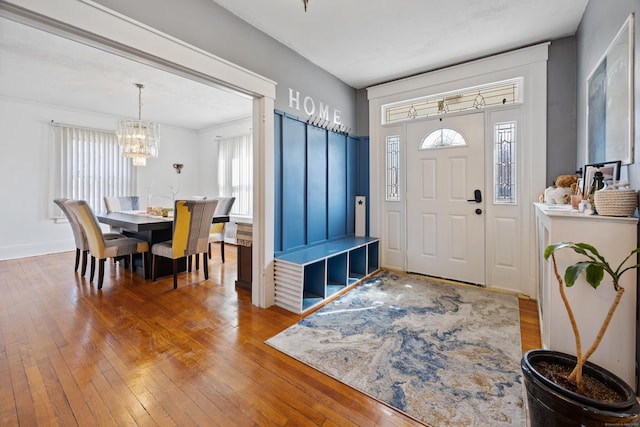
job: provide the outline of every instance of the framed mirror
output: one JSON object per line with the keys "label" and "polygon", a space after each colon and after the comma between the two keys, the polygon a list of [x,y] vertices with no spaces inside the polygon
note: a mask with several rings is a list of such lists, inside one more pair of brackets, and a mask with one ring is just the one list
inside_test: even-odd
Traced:
{"label": "framed mirror", "polygon": [[604,163],[616,160],[621,160],[622,164],[633,164],[634,149],[633,144],[633,70],[634,56],[633,52],[634,28],[634,15],[631,13],[614,39],[587,79],[587,164]]}

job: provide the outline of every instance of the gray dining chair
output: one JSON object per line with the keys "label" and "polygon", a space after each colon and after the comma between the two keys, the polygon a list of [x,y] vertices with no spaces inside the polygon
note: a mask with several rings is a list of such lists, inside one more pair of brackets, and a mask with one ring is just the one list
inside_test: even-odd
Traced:
{"label": "gray dining chair", "polygon": [[[73,212],[66,207],[65,203],[71,200],[66,198],[56,198],[53,202],[59,207],[67,219],[72,230],[76,247],[76,253],[74,271],[77,271],[82,257],[81,276],[86,275],[87,259],[89,251],[89,246],[86,235],[77,218]],[[105,240],[122,239],[127,237],[119,233],[104,233]]]}
{"label": "gray dining chair", "polygon": [[139,210],[139,196],[104,196],[103,200],[104,200],[105,207],[107,212],[135,211]]}
{"label": "gray dining chair", "polygon": [[218,200],[211,200],[176,200],[174,210],[174,230],[172,240],[156,243],[151,247],[152,259],[152,279],[156,281],[157,271],[156,256],[168,258],[173,260],[173,288],[177,289],[177,260],[184,257],[189,258],[193,255],[203,254],[205,280],[208,279],[208,267],[206,255],[208,247],[208,235]]}
{"label": "gray dining chair", "polygon": [[[99,260],[98,283],[98,289],[102,289],[104,274],[104,266],[106,258],[113,258],[127,256],[129,257],[129,264],[132,271],[134,270],[133,254],[138,253],[142,253],[142,267],[144,272],[145,255],[149,250],[149,246],[148,242],[133,238],[124,238],[120,239],[106,240],[96,217],[91,209],[85,201],[81,200],[73,200],[65,202],[65,205],[77,218],[87,238],[90,253],[95,259]],[[90,281],[93,281],[95,264],[91,262],[91,270]]]}

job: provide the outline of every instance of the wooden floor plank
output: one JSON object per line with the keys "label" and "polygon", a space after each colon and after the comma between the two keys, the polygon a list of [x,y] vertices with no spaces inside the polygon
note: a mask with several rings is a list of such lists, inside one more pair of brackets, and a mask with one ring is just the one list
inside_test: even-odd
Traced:
{"label": "wooden floor plank", "polygon": [[[178,289],[174,291],[171,277],[151,282],[110,261],[106,267],[103,290],[73,271],[74,252],[0,261],[0,286],[3,292],[0,310],[0,426],[47,425],[109,426],[115,425],[162,426],[204,425],[219,426],[416,426],[420,424],[383,404],[271,348],[263,342],[303,318],[278,307],[263,309],[252,306],[250,292],[234,287],[236,275],[236,253],[234,245],[226,245],[226,263],[222,264],[217,251],[210,263],[210,278],[206,281],[202,270],[180,275]],[[541,346],[536,301],[520,299],[520,318],[523,352]]]}

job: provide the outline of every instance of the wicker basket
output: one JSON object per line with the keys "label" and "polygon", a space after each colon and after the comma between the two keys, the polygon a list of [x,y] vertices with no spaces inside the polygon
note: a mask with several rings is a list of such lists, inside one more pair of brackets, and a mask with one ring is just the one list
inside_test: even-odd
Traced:
{"label": "wicker basket", "polygon": [[631,190],[601,190],[595,192],[594,201],[596,210],[598,215],[624,217],[633,215],[638,202],[638,196],[636,190],[629,189]]}

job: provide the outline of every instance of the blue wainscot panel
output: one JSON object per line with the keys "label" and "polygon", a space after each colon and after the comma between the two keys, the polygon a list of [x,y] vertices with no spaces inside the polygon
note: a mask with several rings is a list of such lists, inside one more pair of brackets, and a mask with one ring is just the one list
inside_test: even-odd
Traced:
{"label": "blue wainscot panel", "polygon": [[355,232],[355,197],[357,195],[357,173],[358,166],[357,162],[358,148],[358,138],[348,137],[347,142],[347,161],[346,165],[347,169],[346,204],[346,216],[347,220],[346,227],[347,227],[346,231],[347,235],[353,235]]}
{"label": "blue wainscot panel", "polygon": [[327,240],[327,132],[323,129],[312,126],[307,126],[307,244],[313,244]]}
{"label": "blue wainscot panel", "polygon": [[347,136],[332,132],[328,132],[328,137],[328,238],[332,239],[347,235],[347,210],[346,206],[347,194],[347,150],[346,148]]}
{"label": "blue wainscot panel", "polygon": [[282,127],[283,115],[276,112],[274,115],[274,185],[274,251],[277,253],[282,251]]}
{"label": "blue wainscot panel", "polygon": [[283,251],[302,246],[306,243],[305,229],[306,225],[305,204],[306,186],[306,124],[285,116],[283,120],[282,161],[282,247]]}

